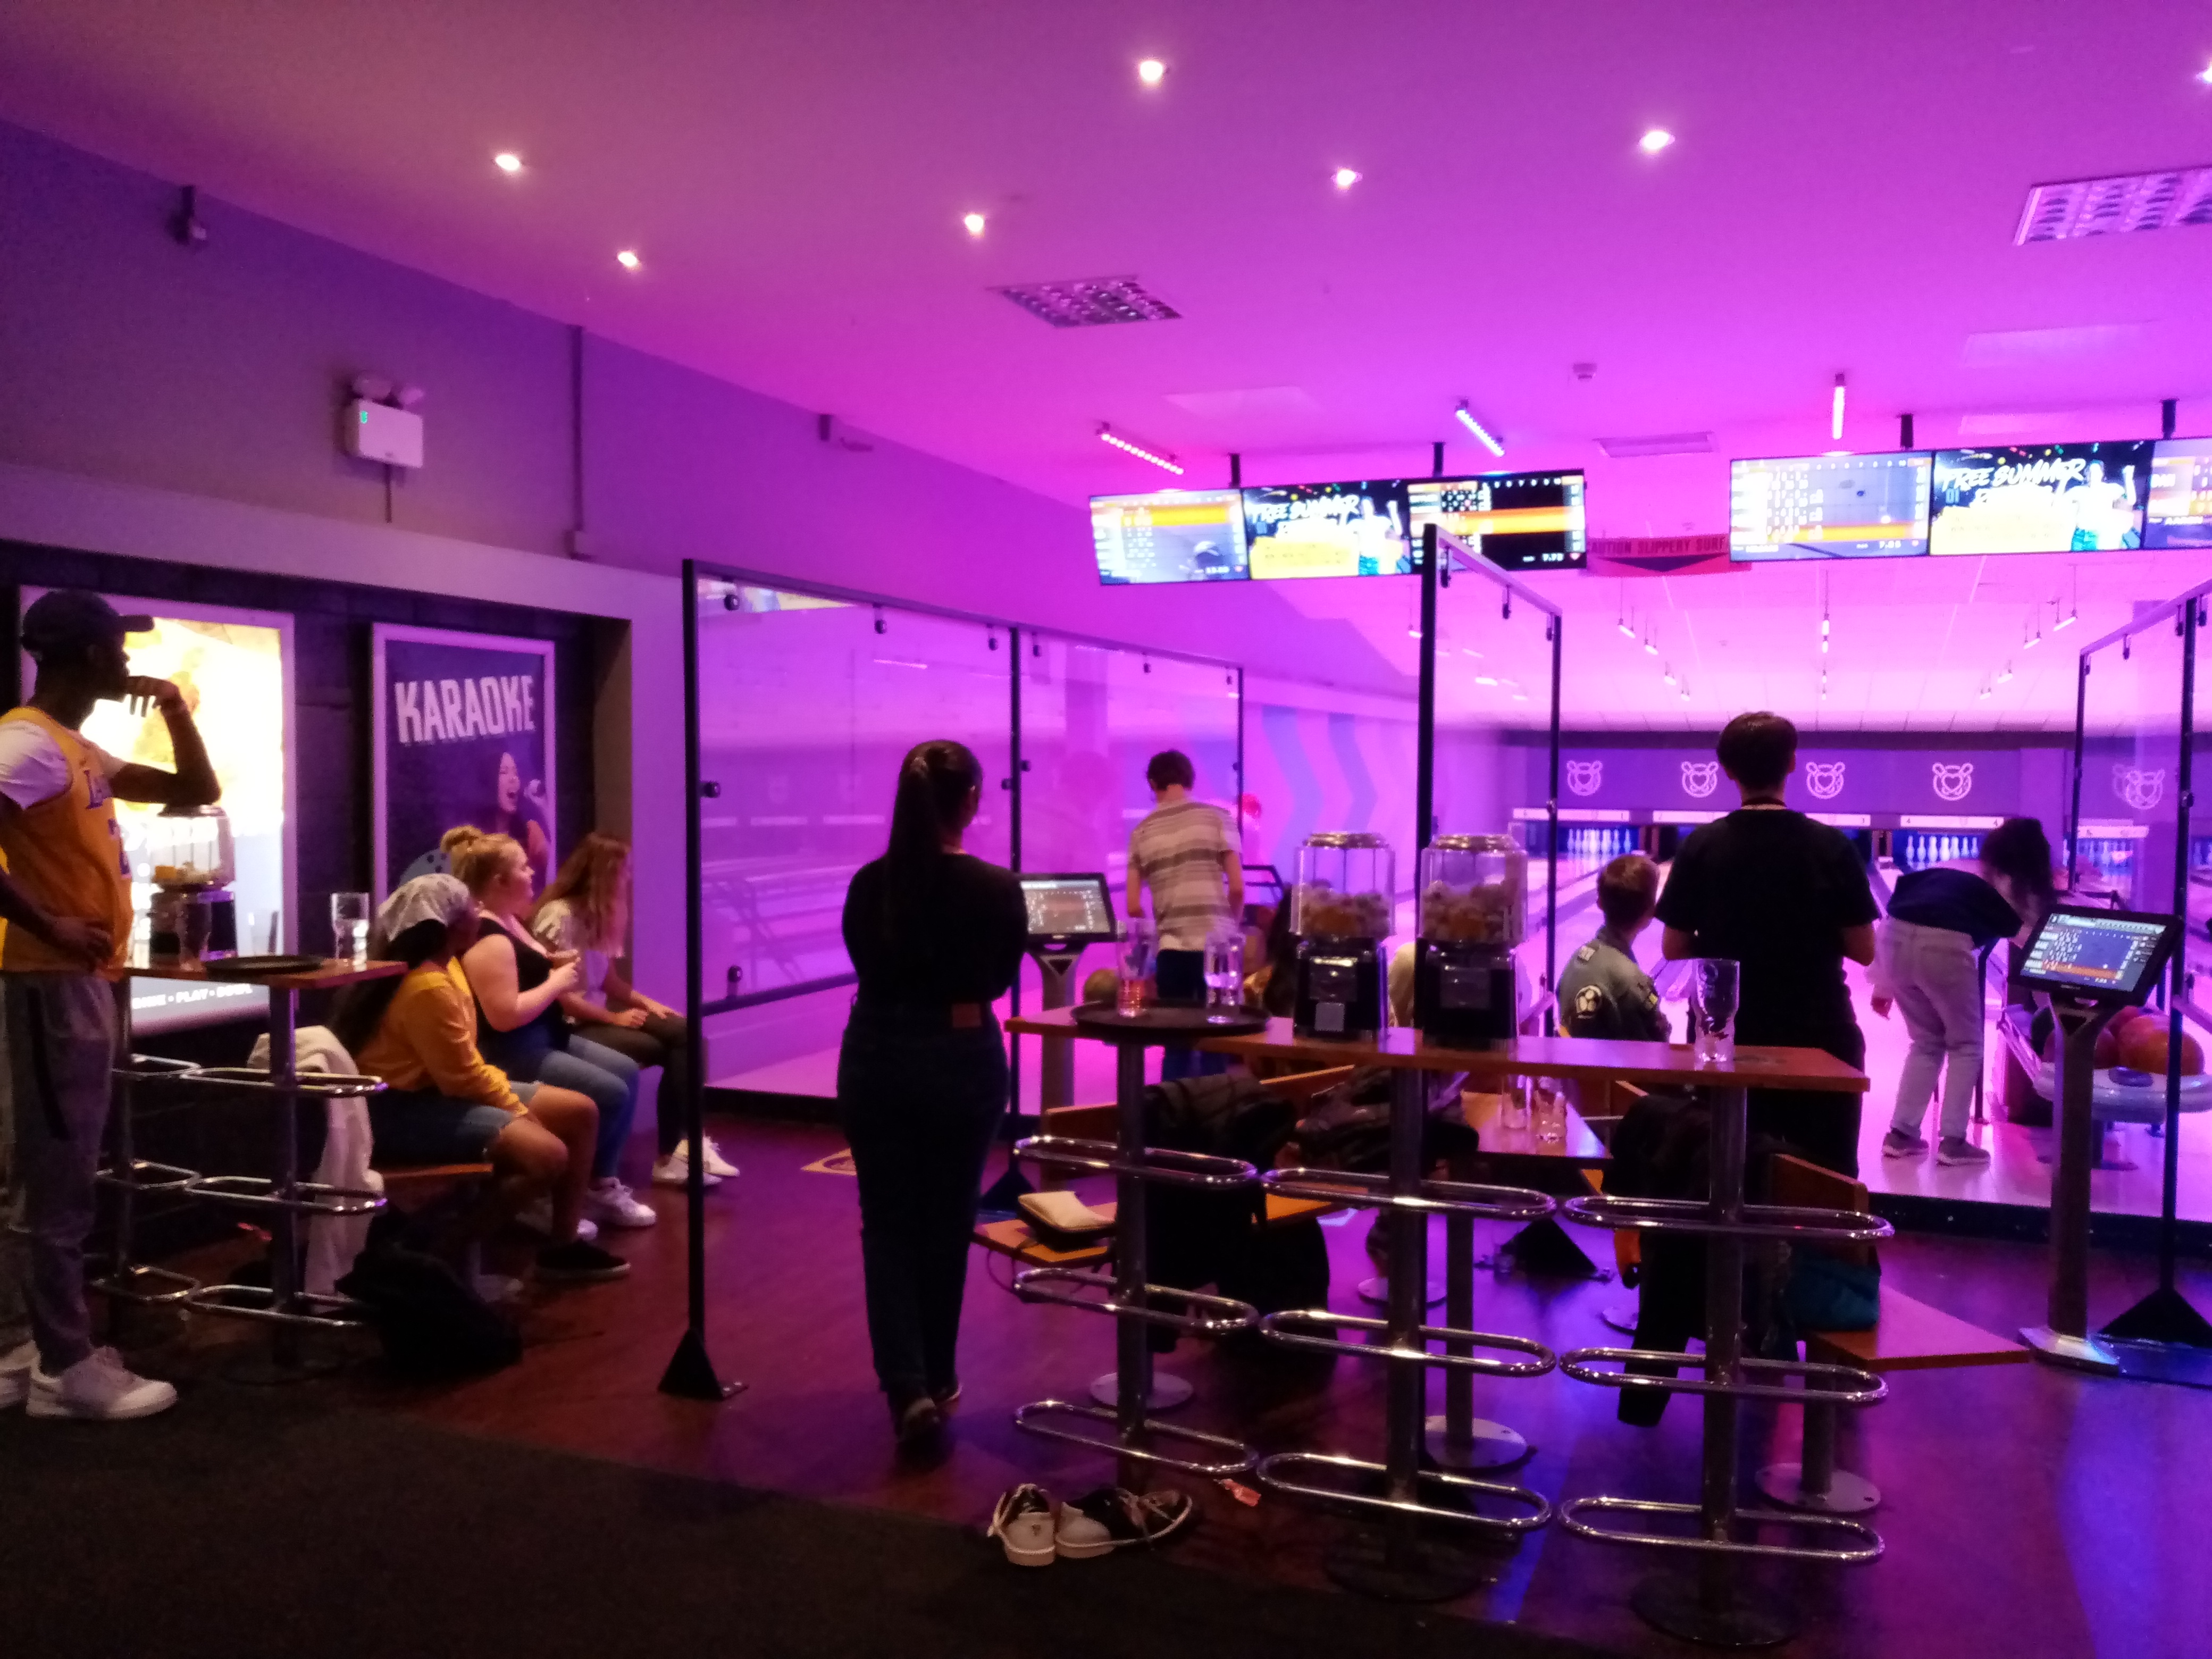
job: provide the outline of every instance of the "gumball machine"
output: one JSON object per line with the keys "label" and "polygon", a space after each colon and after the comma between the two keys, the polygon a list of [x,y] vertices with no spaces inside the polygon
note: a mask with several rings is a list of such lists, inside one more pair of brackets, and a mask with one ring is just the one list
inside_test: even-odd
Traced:
{"label": "gumball machine", "polygon": [[236,911],[231,888],[235,877],[234,845],[228,817],[218,806],[167,810],[148,821],[145,849],[154,889],[149,919],[149,956],[152,961],[170,963],[234,955],[239,951]]}
{"label": "gumball machine", "polygon": [[1505,1047],[1516,1034],[1517,1000],[1514,951],[1525,937],[1527,854],[1509,836],[1455,835],[1438,837],[1419,854],[1419,927],[1415,969],[1415,1024],[1425,1040],[1462,1049]]}
{"label": "gumball machine", "polygon": [[1298,850],[1292,896],[1292,929],[1297,939],[1295,1031],[1301,1036],[1358,1038],[1378,1034],[1385,1027],[1387,975],[1382,948],[1391,929],[1395,858],[1386,839],[1370,833],[1325,832],[1310,835]]}

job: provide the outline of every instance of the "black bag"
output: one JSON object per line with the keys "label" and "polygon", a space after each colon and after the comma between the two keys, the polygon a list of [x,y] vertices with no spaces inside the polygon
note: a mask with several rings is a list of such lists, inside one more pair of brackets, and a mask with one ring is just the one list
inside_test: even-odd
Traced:
{"label": "black bag", "polygon": [[476,1293],[447,1263],[409,1243],[402,1220],[388,1212],[372,1224],[369,1243],[337,1289],[363,1305],[393,1368],[418,1379],[455,1377],[492,1371],[518,1363],[522,1342],[514,1325]]}

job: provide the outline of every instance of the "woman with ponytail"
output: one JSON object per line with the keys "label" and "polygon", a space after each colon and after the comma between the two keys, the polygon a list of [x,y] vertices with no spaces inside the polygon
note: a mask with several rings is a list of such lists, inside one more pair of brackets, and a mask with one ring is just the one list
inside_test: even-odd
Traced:
{"label": "woman with ponytail", "polygon": [[1012,985],[1026,938],[1026,907],[1013,874],[964,853],[962,841],[980,805],[982,769],[965,745],[945,739],[917,744],[901,763],[886,854],[855,872],[843,908],[842,934],[859,981],[841,1050],[836,1092],[858,1177],[866,1310],[876,1370],[902,1444],[933,1440],[959,1391],[955,1350],[981,1174],[1007,1096],[1007,1061],[993,1003]]}

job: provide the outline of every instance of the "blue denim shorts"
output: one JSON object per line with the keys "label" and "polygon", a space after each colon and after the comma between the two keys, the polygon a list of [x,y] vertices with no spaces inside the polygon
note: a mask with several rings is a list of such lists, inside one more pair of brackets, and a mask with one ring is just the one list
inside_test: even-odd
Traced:
{"label": "blue denim shorts", "polygon": [[388,1090],[367,1097],[374,1142],[372,1161],[382,1167],[484,1162],[493,1142],[514,1120],[513,1115],[498,1107],[451,1099],[433,1092]]}

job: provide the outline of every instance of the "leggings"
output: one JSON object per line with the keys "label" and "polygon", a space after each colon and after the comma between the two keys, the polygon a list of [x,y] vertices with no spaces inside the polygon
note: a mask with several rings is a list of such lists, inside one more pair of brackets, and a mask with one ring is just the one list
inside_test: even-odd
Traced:
{"label": "leggings", "polygon": [[575,1026],[575,1034],[593,1044],[620,1054],[641,1068],[659,1066],[663,1070],[657,1097],[657,1152],[663,1158],[674,1152],[685,1133],[684,1111],[689,1091],[690,1055],[688,1029],[682,1017],[650,1015],[643,1026],[635,1028],[592,1023]]}

